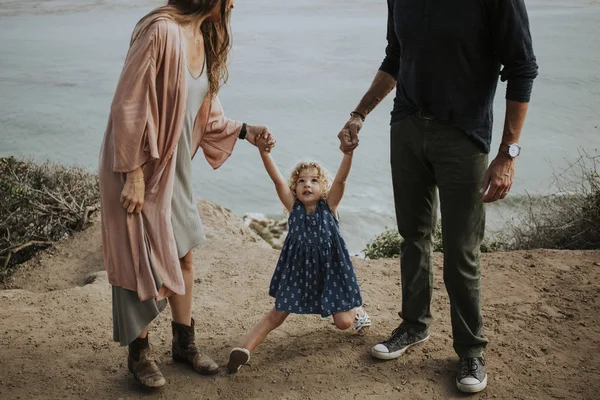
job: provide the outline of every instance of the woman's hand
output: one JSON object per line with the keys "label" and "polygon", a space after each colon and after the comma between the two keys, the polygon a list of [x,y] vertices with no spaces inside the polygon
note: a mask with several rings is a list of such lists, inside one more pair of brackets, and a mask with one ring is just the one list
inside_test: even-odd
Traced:
{"label": "woman's hand", "polygon": [[135,213],[139,214],[141,211],[144,203],[145,191],[145,185],[143,171],[140,167],[138,169],[127,174],[127,178],[120,197],[120,201],[124,208],[126,208],[128,213]]}
{"label": "woman's hand", "polygon": [[246,138],[249,142],[259,148],[260,152],[270,152],[274,148],[276,141],[274,137],[270,131],[266,126],[259,126],[247,125],[246,128],[247,129]]}

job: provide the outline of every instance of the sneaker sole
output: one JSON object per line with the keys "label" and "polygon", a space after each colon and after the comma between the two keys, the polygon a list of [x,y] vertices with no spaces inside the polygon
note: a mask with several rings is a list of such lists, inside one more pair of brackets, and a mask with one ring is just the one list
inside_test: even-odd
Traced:
{"label": "sneaker sole", "polygon": [[430,336],[428,336],[421,340],[414,343],[410,344],[403,348],[394,352],[390,352],[386,353],[376,351],[373,347],[371,350],[371,355],[376,358],[384,360],[388,360],[395,359],[399,357],[406,352],[409,348],[413,346],[428,341]]}
{"label": "sneaker sole", "polygon": [[249,361],[249,355],[242,351],[232,351],[230,354],[229,361],[227,367],[229,373],[234,373],[238,372],[241,367]]}
{"label": "sneaker sole", "polygon": [[481,383],[474,385],[467,385],[461,384],[457,379],[456,383],[458,390],[464,393],[477,393],[482,391],[486,388],[487,384],[487,373],[486,375]]}

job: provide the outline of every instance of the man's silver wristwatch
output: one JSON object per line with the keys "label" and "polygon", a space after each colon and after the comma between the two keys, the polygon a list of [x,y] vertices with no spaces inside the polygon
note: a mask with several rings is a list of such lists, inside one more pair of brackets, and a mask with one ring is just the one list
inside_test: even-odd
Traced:
{"label": "man's silver wristwatch", "polygon": [[516,144],[518,143],[515,143],[511,144],[501,144],[500,148],[500,152],[501,151],[505,152],[508,156],[514,159],[515,158],[520,155],[521,149],[520,145]]}

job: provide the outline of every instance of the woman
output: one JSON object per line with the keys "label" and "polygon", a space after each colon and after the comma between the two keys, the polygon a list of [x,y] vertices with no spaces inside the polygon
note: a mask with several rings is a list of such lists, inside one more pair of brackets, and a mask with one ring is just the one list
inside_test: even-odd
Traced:
{"label": "woman", "polygon": [[269,152],[275,143],[267,127],[246,125],[226,118],[216,93],[227,79],[227,56],[230,49],[229,18],[235,0],[170,0],[167,5],[152,11],[136,25],[112,105],[100,158],[100,180],[103,253],[109,281],[113,286],[113,310],[114,340],[128,346],[128,368],[141,385],[151,388],[163,386],[166,380],[149,354],[148,324],[165,308],[167,298],[172,309],[173,360],[191,365],[200,374],[215,374],[219,367],[212,359],[199,353],[194,340],[194,321],[191,316],[193,282],[192,249],[202,243],[205,237],[192,193],[191,160],[200,147],[208,163],[216,169],[229,157],[238,138],[243,138]]}

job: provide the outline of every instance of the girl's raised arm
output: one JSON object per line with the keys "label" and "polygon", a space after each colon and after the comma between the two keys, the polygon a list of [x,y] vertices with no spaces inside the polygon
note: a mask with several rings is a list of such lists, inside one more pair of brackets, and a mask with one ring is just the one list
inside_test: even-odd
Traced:
{"label": "girl's raised arm", "polygon": [[275,185],[276,190],[280,200],[286,209],[290,212],[294,204],[295,199],[294,195],[288,185],[284,178],[277,167],[274,161],[269,152],[264,151],[260,151],[261,158],[267,172]]}
{"label": "girl's raised arm", "polygon": [[346,181],[350,171],[352,163],[353,152],[348,153],[344,153],[343,159],[337,172],[331,187],[329,193],[327,200],[329,206],[334,215],[337,215],[337,208],[343,197],[345,189]]}

